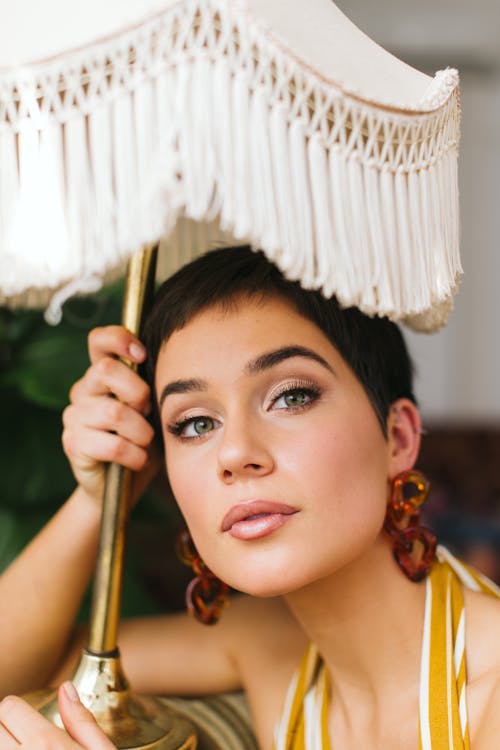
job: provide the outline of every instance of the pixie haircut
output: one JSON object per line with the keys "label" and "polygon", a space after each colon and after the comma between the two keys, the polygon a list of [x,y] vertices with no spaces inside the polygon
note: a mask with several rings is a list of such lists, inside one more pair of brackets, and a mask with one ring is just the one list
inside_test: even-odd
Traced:
{"label": "pixie haircut", "polygon": [[[263,300],[274,297],[286,300],[296,311],[321,329],[349,366],[362,385],[379,420],[383,432],[387,437],[387,420],[391,404],[402,396],[415,402],[412,383],[413,367],[402,335],[397,325],[384,317],[369,317],[354,307],[342,309],[335,297],[327,299],[318,291],[304,290],[299,283],[285,279],[281,272],[260,252],[255,252],[249,246],[223,248],[209,252],[186,265],[165,281],[158,291],[144,328],[143,338],[147,351],[146,376],[155,397],[154,376],[159,350],[173,332],[183,328],[196,314],[213,307],[229,311],[243,298]],[[156,397],[153,401],[156,410]]]}

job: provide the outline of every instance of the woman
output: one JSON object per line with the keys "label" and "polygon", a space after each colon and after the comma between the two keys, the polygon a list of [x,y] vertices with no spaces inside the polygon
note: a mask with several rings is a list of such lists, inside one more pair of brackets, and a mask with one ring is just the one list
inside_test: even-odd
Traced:
{"label": "woman", "polygon": [[[71,391],[71,404],[65,412],[63,442],[79,486],[73,496],[1,580],[1,593],[16,604],[0,631],[7,662],[2,671],[4,690],[21,692],[41,677],[55,685],[68,676],[84,637],[80,632],[70,641],[73,619],[91,572],[96,545],[104,461],[116,460],[148,477],[154,472],[153,431],[146,417],[152,408],[163,442],[168,478],[202,560],[221,580],[251,597],[234,597],[215,628],[206,628],[184,614],[124,622],[119,639],[125,671],[138,692],[197,694],[245,688],[261,748],[280,748],[321,747],[358,748],[468,748],[490,750],[498,747],[500,694],[499,602],[461,584],[452,566],[476,589],[489,587],[441,551],[435,561],[432,536],[418,525],[418,478],[406,475],[418,459],[421,425],[412,390],[410,361],[398,327],[383,318],[372,319],[285,280],[263,256],[245,248],[214,251],[181,270],[159,291],[145,334],[151,389],[116,358],[121,356],[141,363],[147,355],[140,341],[118,326],[93,331],[89,340],[91,367]],[[0,706],[1,747],[109,749],[110,745],[75,699],[69,683],[60,689],[61,712],[73,740],[64,737],[18,699],[8,699]],[[414,541],[414,554],[408,554],[401,533]],[[409,504],[403,512],[396,507],[398,499]]]}

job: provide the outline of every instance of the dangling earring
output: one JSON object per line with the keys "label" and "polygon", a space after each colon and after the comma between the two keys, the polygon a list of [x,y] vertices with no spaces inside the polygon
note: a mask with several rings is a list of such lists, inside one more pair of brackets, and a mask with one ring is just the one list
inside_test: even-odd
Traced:
{"label": "dangling earring", "polygon": [[419,471],[411,470],[397,475],[393,481],[390,501],[388,505],[384,524],[384,528],[391,538],[393,543],[393,554],[397,563],[406,576],[412,581],[417,582],[425,578],[429,572],[434,561],[437,542],[437,538],[431,530],[419,525],[420,509],[427,497],[429,490],[429,482]]}
{"label": "dangling earring", "polygon": [[203,561],[195,547],[188,529],[183,529],[179,534],[176,541],[176,552],[180,561],[192,568],[195,576],[187,586],[185,597],[187,611],[203,624],[210,625],[217,623],[225,606],[228,602],[229,587],[212,573]]}

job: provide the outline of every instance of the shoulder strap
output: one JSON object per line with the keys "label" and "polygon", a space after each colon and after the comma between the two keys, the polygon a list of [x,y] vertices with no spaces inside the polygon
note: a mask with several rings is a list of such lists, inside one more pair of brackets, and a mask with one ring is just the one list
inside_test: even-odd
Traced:
{"label": "shoulder strap", "polygon": [[500,591],[496,585],[481,574],[457,559],[446,548],[439,546],[437,553],[437,560],[426,582],[426,600],[422,652],[420,687],[420,716],[419,720],[420,750],[470,750],[470,743],[467,718],[466,693],[465,614],[462,586],[500,598]]}

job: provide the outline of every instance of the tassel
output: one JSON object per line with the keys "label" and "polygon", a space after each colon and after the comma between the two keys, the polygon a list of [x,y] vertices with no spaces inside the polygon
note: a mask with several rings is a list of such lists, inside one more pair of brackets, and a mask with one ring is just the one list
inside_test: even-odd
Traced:
{"label": "tassel", "polygon": [[270,148],[273,155],[273,176],[276,193],[275,197],[276,203],[276,218],[279,236],[281,240],[279,249],[269,258],[275,261],[284,272],[293,267],[294,259],[297,252],[296,243],[297,239],[294,228],[291,208],[293,204],[292,179],[288,146],[288,126],[285,105],[280,102],[273,107],[270,116]]}
{"label": "tassel", "polygon": [[191,218],[198,221],[205,219],[210,222],[217,213],[220,206],[213,202],[215,177],[215,160],[212,131],[214,126],[210,118],[216,117],[212,109],[212,69],[207,57],[203,56],[198,59],[189,67],[191,75],[180,86],[183,108],[180,112],[181,120],[184,124],[185,138],[182,139],[185,149],[182,155],[185,181],[186,214]]}
{"label": "tassel", "polygon": [[365,191],[363,177],[363,172],[358,152],[354,151],[347,161],[346,169],[349,191],[348,193],[352,216],[351,232],[352,236],[352,252],[355,259],[355,269],[358,280],[358,292],[356,298],[356,302],[365,313],[372,314],[377,313],[377,302],[376,289],[378,282],[378,276],[370,234],[369,223],[369,216],[365,200]]}
{"label": "tassel", "polygon": [[249,83],[246,71],[241,71],[235,75],[233,83],[233,131],[236,135],[235,144],[235,181],[234,185],[235,193],[235,205],[236,209],[233,221],[233,231],[236,238],[241,239],[249,237],[252,232],[252,210],[250,204],[250,200],[258,186],[252,185],[249,161],[250,146],[249,141],[249,124],[250,120],[249,103]]}
{"label": "tassel", "polygon": [[[173,232],[169,246],[171,269],[218,241],[248,241],[264,250],[289,277],[372,314],[386,314],[395,319],[410,316],[426,327],[424,312],[449,297],[461,272],[458,250],[457,140],[458,136],[457,78],[452,70],[437,76],[425,100],[405,113],[361,102],[302,64],[239,4],[220,0],[181,0],[119,36],[38,65],[35,73],[22,73],[2,90],[2,111],[7,113],[0,134],[0,259],[4,293],[11,297],[29,285],[46,289],[69,284],[72,279],[99,276],[118,265],[143,244]],[[430,325],[445,318],[441,307]]]}
{"label": "tassel", "polygon": [[401,289],[401,295],[403,299],[407,298],[410,309],[416,309],[414,300],[420,283],[418,265],[420,261],[415,256],[410,227],[410,215],[407,176],[400,166],[394,175],[394,188],[398,254],[399,263],[400,267],[397,282]]}
{"label": "tassel", "polygon": [[412,291],[414,299],[414,309],[422,309],[428,303],[433,285],[427,266],[428,260],[426,249],[424,219],[422,207],[422,193],[420,181],[415,169],[411,169],[407,176],[408,205],[409,213],[409,226],[414,256],[418,261],[418,272],[417,277],[413,274],[413,284]]}
{"label": "tassel", "polygon": [[385,314],[394,309],[395,272],[395,265],[396,259],[393,253],[394,247],[388,239],[385,229],[381,197],[382,191],[382,182],[379,169],[372,163],[364,167],[364,179],[365,203],[374,265],[376,269],[377,287],[377,310],[379,314]]}
{"label": "tassel", "polygon": [[[60,131],[56,126],[43,130],[43,136],[33,128],[19,134],[18,146],[19,164],[19,192],[18,203],[11,219],[10,230],[11,251],[13,256],[19,258],[17,272],[37,268],[39,275],[39,285],[51,285],[56,274],[58,278],[67,279],[78,266],[78,258],[69,252],[70,244],[63,200],[62,176],[60,168],[62,164]],[[51,253],[44,256],[42,242],[50,237]]]}
{"label": "tassel", "polygon": [[[99,270],[103,270],[106,266],[99,257],[99,251],[92,241],[96,235],[92,230],[94,202],[92,196],[90,167],[88,161],[88,151],[86,141],[86,124],[84,116],[75,116],[66,123],[64,134],[64,154],[63,159],[56,162],[65,164],[65,189],[64,193],[66,200],[65,212],[68,226],[70,247],[74,246],[80,241],[85,249],[84,265],[88,263],[93,268],[96,263]],[[68,253],[68,259],[72,257],[72,253]]]}
{"label": "tassel", "polygon": [[140,213],[137,203],[138,166],[136,159],[133,111],[133,98],[124,93],[115,100],[111,122],[112,134],[111,138],[112,148],[114,206],[114,215],[116,226],[116,241],[119,248],[136,248],[141,246],[139,224]]}
{"label": "tassel", "polygon": [[[178,109],[179,99],[177,92],[178,77],[175,69],[161,69],[155,81],[154,92],[154,107],[157,119],[156,128],[156,140],[152,143],[157,145],[155,156],[155,165],[151,184],[159,186],[156,192],[154,200],[155,212],[161,222],[161,232],[166,238],[175,230],[176,224],[184,203],[181,169],[181,160],[179,144],[180,138],[179,126],[180,120]],[[182,248],[178,244],[170,243],[170,254],[176,253],[177,257],[177,265],[172,267],[179,267],[182,263]],[[171,261],[176,261],[172,256]]]}
{"label": "tassel", "polygon": [[233,110],[232,84],[229,67],[227,62],[224,58],[213,63],[213,108],[215,121],[213,125],[215,169],[217,177],[216,182],[216,188],[221,207],[220,218],[221,226],[225,229],[230,228],[237,207],[234,199],[237,176],[235,169],[235,139],[239,136],[233,132],[232,124]]}
{"label": "tassel", "polygon": [[291,221],[295,226],[296,240],[293,264],[284,271],[289,278],[295,280],[300,279],[302,286],[307,289],[314,287],[315,274],[315,256],[314,235],[310,180],[307,155],[307,135],[305,121],[298,119],[292,122],[289,128],[289,155],[292,178],[292,194],[293,198],[291,216]]}
{"label": "tassel", "polygon": [[[414,190],[418,195],[420,203],[420,226],[422,234],[422,262],[425,268],[425,283],[426,287],[429,291],[430,296],[434,297],[436,283],[435,262],[432,241],[433,243],[432,222],[433,211],[431,203],[431,196],[429,184],[429,176],[428,169],[422,169],[418,172],[413,172],[411,177],[412,185],[416,182]],[[416,196],[412,194],[411,201],[416,200]]]}
{"label": "tassel", "polygon": [[276,204],[276,187],[274,182],[273,169],[274,154],[272,152],[270,142],[270,116],[268,104],[269,96],[264,87],[260,85],[253,94],[250,112],[250,158],[252,169],[252,184],[255,190],[254,201],[254,217],[252,238],[255,245],[261,245],[266,249],[272,259],[280,246],[280,238],[278,216]]}
{"label": "tassel", "polygon": [[398,231],[394,207],[396,202],[395,193],[394,175],[389,166],[385,165],[382,169],[380,176],[380,188],[381,218],[384,229],[385,253],[384,259],[386,264],[386,271],[390,287],[395,311],[401,309],[402,301],[402,289],[400,277],[398,236]]}
{"label": "tassel", "polygon": [[331,189],[331,209],[333,226],[337,241],[335,248],[335,255],[332,260],[338,268],[338,285],[337,296],[342,304],[354,304],[357,297],[357,284],[356,273],[352,251],[351,234],[350,228],[354,220],[350,210],[349,202],[345,198],[349,190],[346,172],[345,159],[340,146],[335,145],[330,148],[329,161],[329,173]]}
{"label": "tassel", "polygon": [[92,208],[92,216],[90,222],[90,245],[96,255],[101,257],[101,268],[107,268],[113,261],[112,252],[117,243],[115,221],[114,178],[113,169],[112,128],[111,109],[102,104],[94,109],[87,119],[90,174],[90,181],[87,187],[93,197]]}
{"label": "tassel", "polygon": [[[5,129],[0,128],[0,162],[1,166],[0,173],[0,237],[4,238],[5,246],[8,253],[13,246],[11,236],[11,218],[15,211],[19,198],[19,177],[17,159],[16,136],[11,132]],[[6,270],[8,272],[9,263]],[[3,279],[4,283],[7,279]]]}
{"label": "tassel", "polygon": [[310,139],[308,149],[308,157],[314,215],[316,259],[316,274],[314,280],[314,286],[321,289],[327,298],[335,292],[337,276],[335,267],[331,264],[336,246],[332,223],[327,151],[321,137],[316,134]]}
{"label": "tassel", "polygon": [[138,87],[133,98],[134,140],[134,150],[136,154],[137,172],[136,200],[139,226],[144,228],[145,233],[143,236],[146,242],[153,241],[162,233],[161,213],[158,213],[158,205],[155,200],[159,175],[156,170],[155,166],[157,159],[154,145],[159,142],[155,129],[156,120],[154,88],[152,79],[145,78]]}

